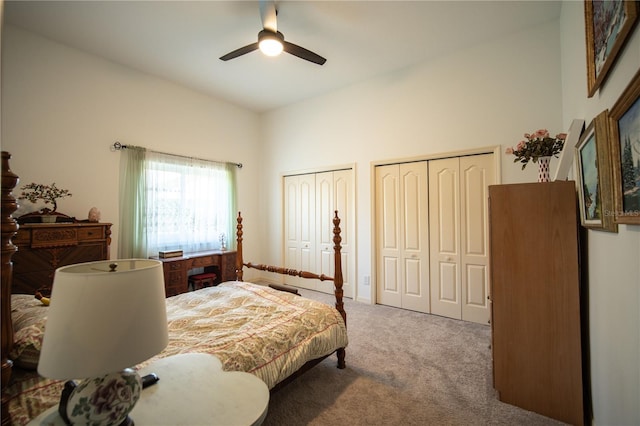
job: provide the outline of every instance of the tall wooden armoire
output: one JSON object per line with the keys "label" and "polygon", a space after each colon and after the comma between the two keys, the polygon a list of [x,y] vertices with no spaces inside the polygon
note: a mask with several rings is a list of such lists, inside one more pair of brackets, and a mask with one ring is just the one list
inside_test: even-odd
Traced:
{"label": "tall wooden armoire", "polygon": [[581,309],[579,226],[575,181],[500,185],[489,186],[491,278],[491,314],[494,387],[501,401],[571,424],[580,425],[585,424],[583,388],[583,370],[581,336]]}

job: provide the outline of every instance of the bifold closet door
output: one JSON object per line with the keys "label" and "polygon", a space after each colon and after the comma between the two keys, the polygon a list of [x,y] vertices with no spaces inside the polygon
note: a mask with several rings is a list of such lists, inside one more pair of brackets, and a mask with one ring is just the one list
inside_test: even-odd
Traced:
{"label": "bifold closet door", "polygon": [[488,186],[495,183],[495,168],[492,154],[482,154],[429,161],[429,201],[431,272],[430,288],[431,294],[431,313],[453,318],[487,324],[489,319],[489,256],[488,225]]}
{"label": "bifold closet door", "polygon": [[377,303],[428,313],[429,309],[429,282],[428,185],[427,180],[428,174],[427,161],[380,166],[376,167],[376,224],[377,250],[376,297]]}
{"label": "bifold closet door", "polygon": [[[305,175],[285,176],[284,181],[285,215],[284,219],[285,247],[285,266],[291,269],[311,271],[316,271],[316,199],[315,195],[316,187],[315,174],[303,174]],[[313,290],[317,289],[316,281],[292,276],[285,276],[286,283],[304,288]]]}
{"label": "bifold closet door", "polygon": [[[355,277],[355,269],[352,265],[352,237],[353,208],[351,206],[353,202],[352,192],[352,169],[347,169],[318,173],[316,175],[316,237],[317,247],[316,272],[333,277],[335,273],[334,268],[334,258],[335,254],[334,247],[333,219],[337,209],[340,220],[341,236],[341,259],[343,274],[343,289],[345,296],[352,297]],[[327,293],[333,293],[334,288],[330,281],[316,284],[317,290]]]}
{"label": "bifold closet door", "polygon": [[[334,213],[337,209],[340,218],[342,267],[343,271],[343,289],[345,297],[353,297],[355,280],[354,227],[353,172],[352,168],[332,171],[286,176],[284,178],[284,204],[285,264],[287,268],[334,276],[334,260],[333,223]],[[333,294],[334,288],[332,282],[305,279],[292,276],[285,276],[285,283],[307,289]]]}

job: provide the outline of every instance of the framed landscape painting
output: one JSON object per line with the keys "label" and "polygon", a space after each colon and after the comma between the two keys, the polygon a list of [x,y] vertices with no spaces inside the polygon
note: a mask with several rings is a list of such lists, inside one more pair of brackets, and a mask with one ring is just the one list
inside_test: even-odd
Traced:
{"label": "framed landscape painting", "polygon": [[592,97],[605,80],[620,51],[629,37],[638,18],[638,3],[634,0],[585,0],[585,17],[587,65],[588,97]]}
{"label": "framed landscape painting", "polygon": [[610,123],[611,148],[614,179],[615,221],[621,224],[640,224],[640,86],[640,71],[638,71],[627,88],[612,108],[609,119]]}
{"label": "framed landscape painting", "polygon": [[617,225],[613,214],[614,202],[612,187],[612,178],[611,161],[608,136],[608,112],[606,110],[593,119],[581,137],[575,149],[577,179],[576,183],[579,197],[581,223],[583,227],[612,232],[617,232]]}

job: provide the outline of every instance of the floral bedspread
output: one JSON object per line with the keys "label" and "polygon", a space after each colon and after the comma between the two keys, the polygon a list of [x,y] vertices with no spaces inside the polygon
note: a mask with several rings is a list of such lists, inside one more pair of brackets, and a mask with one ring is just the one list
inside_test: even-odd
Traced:
{"label": "floral bedspread", "polygon": [[[245,282],[227,282],[219,285],[171,297],[166,299],[169,331],[169,343],[163,352],[136,367],[141,368],[157,359],[181,353],[209,353],[218,357],[227,371],[244,371],[254,374],[265,382],[270,389],[301,367],[308,360],[319,358],[347,345],[348,341],[345,324],[340,314],[331,306],[296,295]],[[11,395],[10,408],[13,424],[23,424],[58,402],[64,381],[38,378],[35,371],[21,373],[18,369],[14,374],[14,381],[9,391]]]}
{"label": "floral bedspread", "polygon": [[227,282],[216,286],[167,298],[167,312],[169,328],[169,345],[161,354],[145,362],[141,367],[158,358],[177,354],[198,352],[214,354],[218,357],[227,371],[243,371],[252,373],[260,378],[271,388],[297,370],[307,361],[329,354],[339,348],[348,346],[347,333],[342,317],[332,306],[296,295],[245,282]]}

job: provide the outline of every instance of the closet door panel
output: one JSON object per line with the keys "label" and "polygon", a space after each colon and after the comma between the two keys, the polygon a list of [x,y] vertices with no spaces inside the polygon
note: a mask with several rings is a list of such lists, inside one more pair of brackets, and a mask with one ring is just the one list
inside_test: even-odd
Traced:
{"label": "closet door panel", "polygon": [[[315,226],[317,234],[317,265],[316,272],[322,274],[329,276],[333,276],[334,272],[333,257],[333,238],[332,213],[334,202],[334,195],[333,172],[324,172],[322,173],[317,173],[315,178],[316,184],[316,222]],[[329,283],[316,283],[317,290],[327,293],[333,293],[333,286]]]}
{"label": "closet door panel", "polygon": [[299,215],[299,180],[298,176],[289,176],[284,179],[285,211],[284,225],[285,237],[285,246],[284,261],[285,267],[292,269],[297,269],[299,264],[299,257],[300,243],[299,232],[300,228]]}
{"label": "closet door panel", "polygon": [[461,263],[462,319],[485,324],[489,322],[489,255],[488,220],[488,186],[495,184],[493,154],[460,157],[461,180],[460,185],[461,197],[460,201],[461,217]]}
{"label": "closet door panel", "polygon": [[[482,309],[487,309],[487,302],[488,293],[487,289],[488,285],[488,281],[487,268],[482,265],[467,265],[465,270],[466,274],[466,285],[464,289],[463,288],[465,305],[469,307],[476,307]],[[484,320],[485,316],[481,319]]]}
{"label": "closet door panel", "polygon": [[[440,262],[440,279],[437,290],[438,300],[441,303],[448,303],[457,305],[459,300],[457,285],[451,285],[451,283],[456,283],[458,280],[458,264],[447,262]],[[444,305],[445,307],[439,309],[444,311],[448,305]],[[437,314],[439,312],[433,312]]]}
{"label": "closet door panel", "polygon": [[404,308],[426,313],[430,311],[429,292],[429,272],[428,196],[428,166],[426,161],[400,164],[399,169],[401,186],[400,191],[402,211],[400,219],[401,235],[401,256],[404,267],[402,281],[403,285],[402,306]]}
{"label": "closet door panel", "polygon": [[461,319],[460,296],[460,227],[459,158],[453,158],[429,161],[430,222],[431,254],[431,312],[436,314],[454,318]]}
{"label": "closet door panel", "polygon": [[[333,222],[334,212],[336,209],[341,220],[340,224],[341,234],[341,248],[343,275],[343,290],[346,297],[353,297],[356,282],[355,269],[355,229],[354,225],[355,215],[355,201],[353,195],[353,169],[333,171],[333,205],[329,213],[328,223],[330,227],[330,248],[332,255],[331,259],[333,259],[334,251],[333,236]],[[331,262],[331,277],[336,273],[333,270],[333,260]],[[332,290],[332,286],[327,286]]]}
{"label": "closet door panel", "polygon": [[397,307],[401,307],[401,270],[399,266],[400,258],[400,220],[399,167],[394,165],[376,167],[376,230],[378,253],[377,272],[378,281],[376,285],[376,301],[381,304]]}
{"label": "closet door panel", "polygon": [[[285,253],[285,263],[290,269],[314,271],[316,267],[316,237],[315,220],[316,214],[315,175],[297,175],[285,177],[285,238],[287,242]],[[306,280],[298,277],[284,276],[285,283],[309,289],[316,290],[316,283],[311,280]]]}
{"label": "closet door panel", "polygon": [[[301,230],[300,228],[301,243],[300,260],[299,269],[309,271],[313,271],[316,269],[315,260],[316,237],[315,232],[316,221],[315,176],[311,175],[301,175],[300,178],[300,218]],[[298,284],[302,287],[316,290],[316,283],[311,280],[307,280],[298,278]]]}

